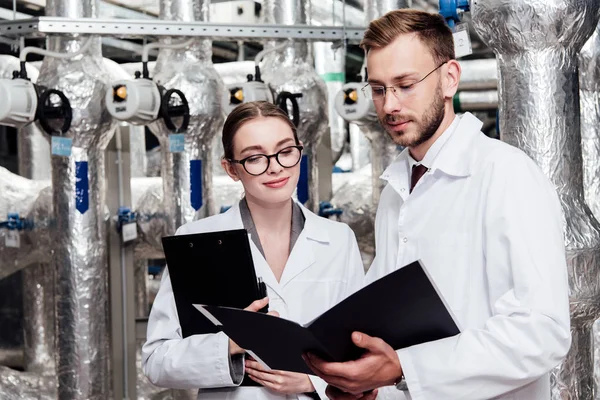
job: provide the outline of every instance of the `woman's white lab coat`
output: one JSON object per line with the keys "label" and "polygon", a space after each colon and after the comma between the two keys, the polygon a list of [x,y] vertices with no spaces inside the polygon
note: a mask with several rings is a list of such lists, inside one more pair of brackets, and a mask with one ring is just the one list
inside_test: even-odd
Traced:
{"label": "woman's white lab coat", "polygon": [[[301,206],[305,219],[305,225],[292,250],[279,283],[276,279],[265,259],[251,239],[250,244],[257,276],[262,277],[267,286],[270,310],[276,310],[281,317],[301,323],[308,322],[324,312],[362,286],[364,277],[364,270],[354,233],[347,225],[320,217]],[[305,395],[286,396],[277,394],[262,387],[237,387],[232,380],[229,363],[229,340],[224,333],[192,336],[182,339],[172,288],[167,269],[165,269],[159,291],[153,304],[148,323],[147,340],[143,347],[143,371],[151,382],[157,386],[181,389],[200,388],[198,398],[204,400],[228,399],[245,400],[308,399]],[[183,225],[176,234],[188,234],[244,228],[237,203],[227,212]],[[325,399],[326,383],[317,377],[309,376],[321,398]]]}

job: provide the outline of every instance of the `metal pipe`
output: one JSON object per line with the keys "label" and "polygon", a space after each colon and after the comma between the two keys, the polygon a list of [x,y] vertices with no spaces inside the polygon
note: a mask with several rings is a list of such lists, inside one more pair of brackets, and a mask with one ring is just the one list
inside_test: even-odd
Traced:
{"label": "metal pipe", "polygon": [[[600,174],[600,24],[583,47],[579,57],[579,72],[581,127],[583,169],[584,193],[586,202],[597,220],[600,220]],[[600,320],[596,320],[593,331],[594,339],[594,377],[596,388],[600,383]]]}
{"label": "metal pipe", "polygon": [[[54,274],[50,264],[46,263],[32,265],[22,270],[23,327],[24,349],[24,367],[26,371],[50,375],[55,375],[54,356],[55,352],[54,339]],[[19,174],[24,177],[36,180],[49,180],[51,175],[50,162],[50,147],[47,139],[42,132],[35,124],[29,124],[18,131],[18,148]],[[10,56],[2,55],[0,59],[0,78],[11,79],[13,71],[21,69],[19,59]],[[39,73],[38,69],[26,63],[26,70],[31,81],[36,83]],[[25,245],[26,249],[31,250],[31,246]]]}
{"label": "metal pipe", "polygon": [[[57,346],[58,395],[62,399],[105,399],[111,396],[109,368],[110,358],[108,329],[107,254],[106,230],[104,209],[105,203],[104,151],[114,131],[115,125],[105,107],[103,101],[110,76],[104,70],[99,37],[52,36],[47,37],[47,49],[54,52],[71,53],[78,51],[86,40],[91,40],[90,48],[83,55],[67,60],[45,57],[40,70],[39,83],[62,90],[70,101],[73,111],[72,128],[64,135],[72,139],[71,157],[52,156],[53,220],[51,231],[53,252],[52,260],[57,280],[56,290]],[[93,18],[97,16],[97,0],[48,0],[46,8],[46,15],[74,18]]]}
{"label": "metal pipe", "polygon": [[[317,150],[322,136],[328,132],[328,126],[327,87],[313,67],[313,59],[307,41],[297,40],[291,45],[281,50],[275,51],[265,56],[261,70],[263,79],[278,96],[281,92],[302,93],[302,97],[297,100],[300,111],[300,124],[298,128],[299,137],[305,147],[305,152],[302,163],[303,172],[300,179],[298,196],[300,201],[306,202],[307,207],[314,212],[318,212],[319,204],[319,188]],[[309,0],[264,0],[263,5],[265,23],[286,25],[307,24],[311,19],[311,7]],[[267,48],[276,46],[282,41],[270,41],[264,46]]]}
{"label": "metal pipe", "polygon": [[460,91],[455,94],[454,99],[454,108],[455,112],[478,111],[496,110],[498,106],[498,94],[497,90],[488,90],[486,91]]}
{"label": "metal pipe", "polygon": [[[216,213],[212,181],[213,164],[211,151],[213,139],[224,122],[221,100],[224,93],[224,86],[211,61],[212,53],[211,40],[197,39],[186,49],[160,49],[154,70],[154,80],[166,88],[176,88],[182,91],[189,102],[190,114],[189,126],[185,135],[184,152],[171,152],[169,144],[171,134],[161,119],[149,127],[159,140],[162,150],[161,176],[163,177],[164,205],[165,214],[169,215],[167,228],[164,234],[173,234],[178,227],[187,222]],[[194,2],[190,0],[160,0],[160,19],[186,21],[208,21],[209,0]],[[200,93],[211,93],[205,96]]]}
{"label": "metal pipe", "polygon": [[497,62],[495,58],[486,59],[464,60],[459,61],[461,68],[461,78],[459,84],[459,91],[472,90],[486,90],[497,89],[498,83],[498,71]]}
{"label": "metal pipe", "polygon": [[500,131],[502,139],[525,151],[542,169],[556,186],[566,218],[565,241],[569,274],[572,345],[566,359],[552,374],[552,399],[594,399],[592,343],[591,327],[600,314],[597,298],[600,293],[598,282],[598,270],[600,263],[600,226],[584,202],[584,186],[581,143],[578,68],[577,54],[592,33],[598,22],[600,3],[594,0],[548,0],[544,2],[531,2],[527,0],[494,1],[484,0],[472,3],[471,13],[474,25],[480,37],[497,55],[500,79],[499,90]]}
{"label": "metal pipe", "polygon": [[345,52],[341,49],[334,50],[331,48],[332,44],[328,42],[315,42],[313,47],[315,62],[315,70],[325,82],[327,87],[329,125],[331,138],[331,147],[334,165],[338,161],[344,149],[347,137],[345,122],[335,110],[335,96],[341,89],[346,79],[345,74]]}

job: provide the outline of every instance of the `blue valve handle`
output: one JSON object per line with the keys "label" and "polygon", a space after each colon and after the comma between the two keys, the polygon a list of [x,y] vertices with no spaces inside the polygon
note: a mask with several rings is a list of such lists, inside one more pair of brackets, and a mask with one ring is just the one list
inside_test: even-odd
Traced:
{"label": "blue valve handle", "polygon": [[321,201],[319,205],[319,216],[324,217],[329,217],[333,215],[341,215],[343,212],[343,210],[339,208],[334,208],[332,204],[328,202],[325,201]]}
{"label": "blue valve handle", "polygon": [[467,13],[470,9],[469,2],[468,0],[439,0],[439,14],[444,17],[449,27],[452,28],[458,23],[460,23],[460,17],[457,10],[461,10]]}
{"label": "blue valve handle", "polygon": [[136,213],[131,211],[129,207],[119,207],[118,214],[117,228],[119,232],[121,232],[122,226],[129,223],[136,222],[137,218],[137,214]]}
{"label": "blue valve handle", "polygon": [[20,218],[18,213],[8,213],[7,217],[7,221],[0,221],[0,228],[6,228],[10,230],[18,230],[33,229],[33,221],[31,221],[26,219]]}

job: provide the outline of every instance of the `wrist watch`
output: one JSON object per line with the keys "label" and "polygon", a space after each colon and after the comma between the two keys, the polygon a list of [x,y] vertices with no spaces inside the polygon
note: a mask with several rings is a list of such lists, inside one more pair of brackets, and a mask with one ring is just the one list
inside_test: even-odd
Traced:
{"label": "wrist watch", "polygon": [[408,387],[405,378],[404,373],[402,373],[402,375],[399,381],[396,383],[395,384],[396,389],[403,391],[408,391]]}

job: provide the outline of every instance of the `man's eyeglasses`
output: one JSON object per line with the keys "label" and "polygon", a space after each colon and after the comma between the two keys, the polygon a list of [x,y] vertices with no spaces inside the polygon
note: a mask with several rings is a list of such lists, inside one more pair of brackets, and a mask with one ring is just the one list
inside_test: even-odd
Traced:
{"label": "man's eyeglasses", "polygon": [[237,163],[241,164],[248,174],[255,176],[261,175],[267,171],[270,165],[271,158],[275,158],[280,165],[285,168],[291,168],[298,164],[301,158],[303,146],[298,145],[287,147],[272,155],[258,154],[253,155],[240,160],[228,159],[229,162]]}
{"label": "man's eyeglasses", "polygon": [[408,85],[395,85],[388,87],[382,85],[372,84],[367,84],[361,89],[364,95],[369,99],[375,100],[379,100],[385,98],[387,90],[391,90],[398,99],[401,100],[412,93],[414,89],[417,84],[423,81],[437,70],[442,66],[448,62],[446,61],[439,65],[431,71],[421,79],[415,82]]}

